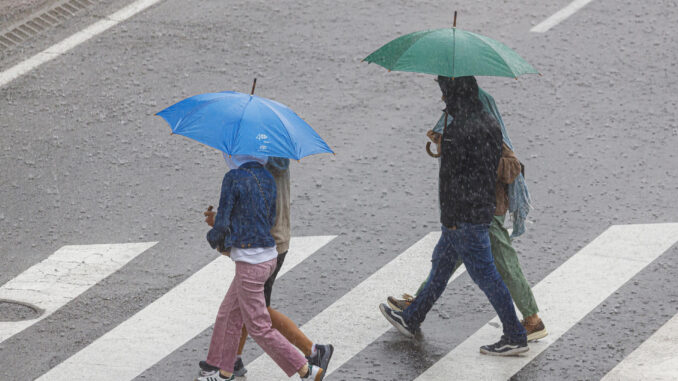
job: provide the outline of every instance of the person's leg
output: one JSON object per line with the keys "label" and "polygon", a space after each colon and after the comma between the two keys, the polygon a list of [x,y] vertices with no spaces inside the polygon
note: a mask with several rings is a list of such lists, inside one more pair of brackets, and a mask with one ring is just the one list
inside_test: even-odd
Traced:
{"label": "person's leg", "polygon": [[300,370],[308,364],[306,358],[288,341],[277,330],[273,329],[270,316],[265,301],[264,292],[264,284],[268,278],[274,271],[276,262],[273,260],[255,265],[242,262],[236,262],[236,270],[242,273],[242,281],[238,299],[244,322],[250,335],[257,343],[276,363],[289,377]]}
{"label": "person's leg", "polygon": [[272,327],[281,333],[289,342],[302,351],[305,356],[311,356],[313,343],[299,328],[289,317],[271,307],[268,307],[268,311],[271,318]]}
{"label": "person's leg", "polygon": [[481,289],[485,294],[502,322],[504,334],[511,340],[520,341],[526,339],[526,332],[517,317],[511,296],[495,266],[490,244],[489,231],[489,226],[482,224],[478,225],[464,224],[460,229],[459,241],[455,242],[456,250],[460,252],[467,270],[472,279]]}
{"label": "person's leg", "polygon": [[532,316],[538,312],[536,301],[529,285],[522,271],[515,249],[512,247],[510,237],[507,230],[503,227],[504,216],[495,216],[489,228],[491,247],[495,265],[499,273],[507,287],[516,305],[524,317]]}
{"label": "person's leg", "polygon": [[402,311],[402,316],[407,325],[413,329],[417,329],[423,321],[435,302],[446,288],[448,281],[458,259],[458,255],[451,243],[452,236],[452,231],[443,226],[441,237],[433,252],[432,261],[432,268],[429,279],[426,283],[422,291],[409,307]]}
{"label": "person's leg", "polygon": [[[269,277],[266,281],[264,285],[264,294],[267,308],[271,303],[271,296],[273,288],[274,283],[278,273],[282,266],[284,262],[287,252],[285,252],[278,255],[276,261],[276,266],[274,271]],[[243,326],[242,331],[241,337],[238,350],[238,355],[242,355],[248,334],[245,326]]]}
{"label": "person's leg", "polygon": [[[431,277],[431,272],[430,272],[425,281],[421,283],[420,287],[419,287],[414,295],[415,298],[419,295]],[[462,259],[460,258],[459,257],[451,273],[450,274],[450,279],[456,271],[463,263]],[[432,272],[433,270],[433,266],[431,270]],[[449,283],[449,279],[448,277],[448,281]]]}
{"label": "person's leg", "polygon": [[239,305],[240,276],[237,272],[219,309],[214,327],[211,341],[206,361],[208,364],[226,371],[232,373],[235,359],[239,335],[243,322]]}

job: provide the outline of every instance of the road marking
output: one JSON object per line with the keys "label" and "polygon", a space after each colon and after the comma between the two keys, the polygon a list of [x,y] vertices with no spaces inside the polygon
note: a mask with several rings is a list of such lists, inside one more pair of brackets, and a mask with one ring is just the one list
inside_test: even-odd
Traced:
{"label": "road marking", "polygon": [[0,287],[0,299],[12,300],[30,304],[43,309],[44,313],[35,319],[22,321],[0,322],[0,343],[45,318],[81,294],[100,281],[116,271],[140,254],[156,244],[156,242],[141,243],[64,246],[44,260],[28,269]]}
{"label": "road marking", "polygon": [[498,340],[502,334],[498,318],[494,319],[463,342],[416,379],[421,381],[443,379],[453,373],[457,379],[478,380],[482,379],[495,380],[508,379],[553,343],[616,290],[672,246],[678,239],[678,223],[631,225],[616,225],[611,227],[546,277],[532,289],[541,309],[540,314],[544,321],[550,335],[538,342],[530,344],[530,351],[519,357],[506,358],[482,355],[478,352],[481,345],[490,344]]}
{"label": "road marking", "polygon": [[[378,305],[385,302],[386,296],[415,291],[431,269],[431,254],[440,237],[440,232],[430,233],[368,278],[300,328],[308,337],[321,343],[333,343],[336,349],[333,355],[328,375],[338,368],[369,345],[392,327],[383,317],[378,309]],[[262,355],[247,365],[248,375],[257,380],[290,380],[267,355]],[[455,273],[450,282],[463,273],[465,269],[461,267]]]}
{"label": "road marking", "polygon": [[[211,326],[234,274],[235,267],[229,258],[220,256],[164,295],[136,314],[39,378],[44,381],[73,380],[123,381],[132,379]],[[293,237],[290,244],[291,251],[279,273],[279,277],[335,238],[337,236],[312,236],[308,237]]]}
{"label": "road marking", "polygon": [[634,380],[675,380],[678,376],[678,314],[671,319],[633,352],[606,375],[601,381]]}
{"label": "road marking", "polygon": [[43,64],[67,52],[75,47],[100,34],[114,26],[128,19],[162,0],[138,0],[103,19],[76,33],[56,44],[0,73],[0,87],[1,87]]}
{"label": "road marking", "polygon": [[560,10],[545,20],[534,27],[530,30],[531,32],[542,33],[546,32],[550,29],[566,19],[578,11],[593,0],[575,0],[564,8]]}

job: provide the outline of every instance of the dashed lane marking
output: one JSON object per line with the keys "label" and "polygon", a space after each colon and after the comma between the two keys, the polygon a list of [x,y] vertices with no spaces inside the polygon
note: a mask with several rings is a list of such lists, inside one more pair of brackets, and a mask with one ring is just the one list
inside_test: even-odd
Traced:
{"label": "dashed lane marking", "polygon": [[569,17],[581,9],[593,0],[575,0],[567,6],[554,14],[553,15],[537,25],[529,31],[539,33],[544,33]]}

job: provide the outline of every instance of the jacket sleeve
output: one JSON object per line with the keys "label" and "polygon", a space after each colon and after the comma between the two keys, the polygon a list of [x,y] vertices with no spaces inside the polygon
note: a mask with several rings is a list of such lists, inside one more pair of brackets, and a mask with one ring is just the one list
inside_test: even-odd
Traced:
{"label": "jacket sleeve", "polygon": [[212,248],[222,251],[231,246],[231,223],[230,218],[233,207],[237,199],[237,182],[234,177],[234,171],[228,171],[224,177],[222,184],[220,201],[215,219],[215,223],[213,227],[207,234],[207,240]]}
{"label": "jacket sleeve", "polygon": [[502,149],[502,153],[497,170],[498,182],[505,184],[509,184],[513,183],[521,171],[521,166],[519,161],[512,150],[503,142]]}

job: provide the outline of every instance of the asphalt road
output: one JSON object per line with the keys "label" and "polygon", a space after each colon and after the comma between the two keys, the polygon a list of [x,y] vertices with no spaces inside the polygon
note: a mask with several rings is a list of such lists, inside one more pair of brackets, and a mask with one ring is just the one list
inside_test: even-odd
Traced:
{"label": "asphalt road", "polygon": [[[36,379],[170,290],[216,257],[205,243],[202,209],[216,203],[225,166],[219,153],[178,136],[170,136],[168,127],[154,114],[166,106],[193,94],[226,90],[249,91],[253,77],[258,77],[257,94],[288,104],[323,136],[338,155],[310,157],[292,164],[292,232],[296,236],[333,234],[338,237],[277,281],[273,303],[299,324],[305,323],[431,231],[437,230],[437,164],[424,153],[425,133],[437,119],[442,105],[437,86],[430,75],[390,72],[360,60],[395,36],[417,30],[450,26],[455,4],[437,1],[199,1],[166,0],[0,88],[0,286],[65,245],[159,241],[148,250],[49,317],[0,344],[0,380]],[[545,34],[529,32],[530,28],[569,3],[519,0],[515,2],[470,2],[458,6],[458,27],[494,37],[512,47],[544,74],[519,79],[481,78],[479,83],[496,98],[519,157],[525,164],[535,207],[527,233],[515,241],[527,279],[536,284],[611,225],[678,222],[678,150],[677,86],[678,36],[674,31],[678,2],[670,0],[645,2],[596,0]],[[609,297],[520,372],[514,379],[600,379],[678,312],[678,247],[672,247]],[[465,274],[450,285],[423,327],[425,341],[412,344],[391,329],[327,378],[331,380],[386,380],[415,378],[493,317],[495,312]],[[129,3],[108,0],[1,57],[2,71]],[[198,360],[205,356],[210,334],[208,330],[145,371],[139,379],[191,380]],[[251,359],[262,351],[250,344],[244,358]]]}

